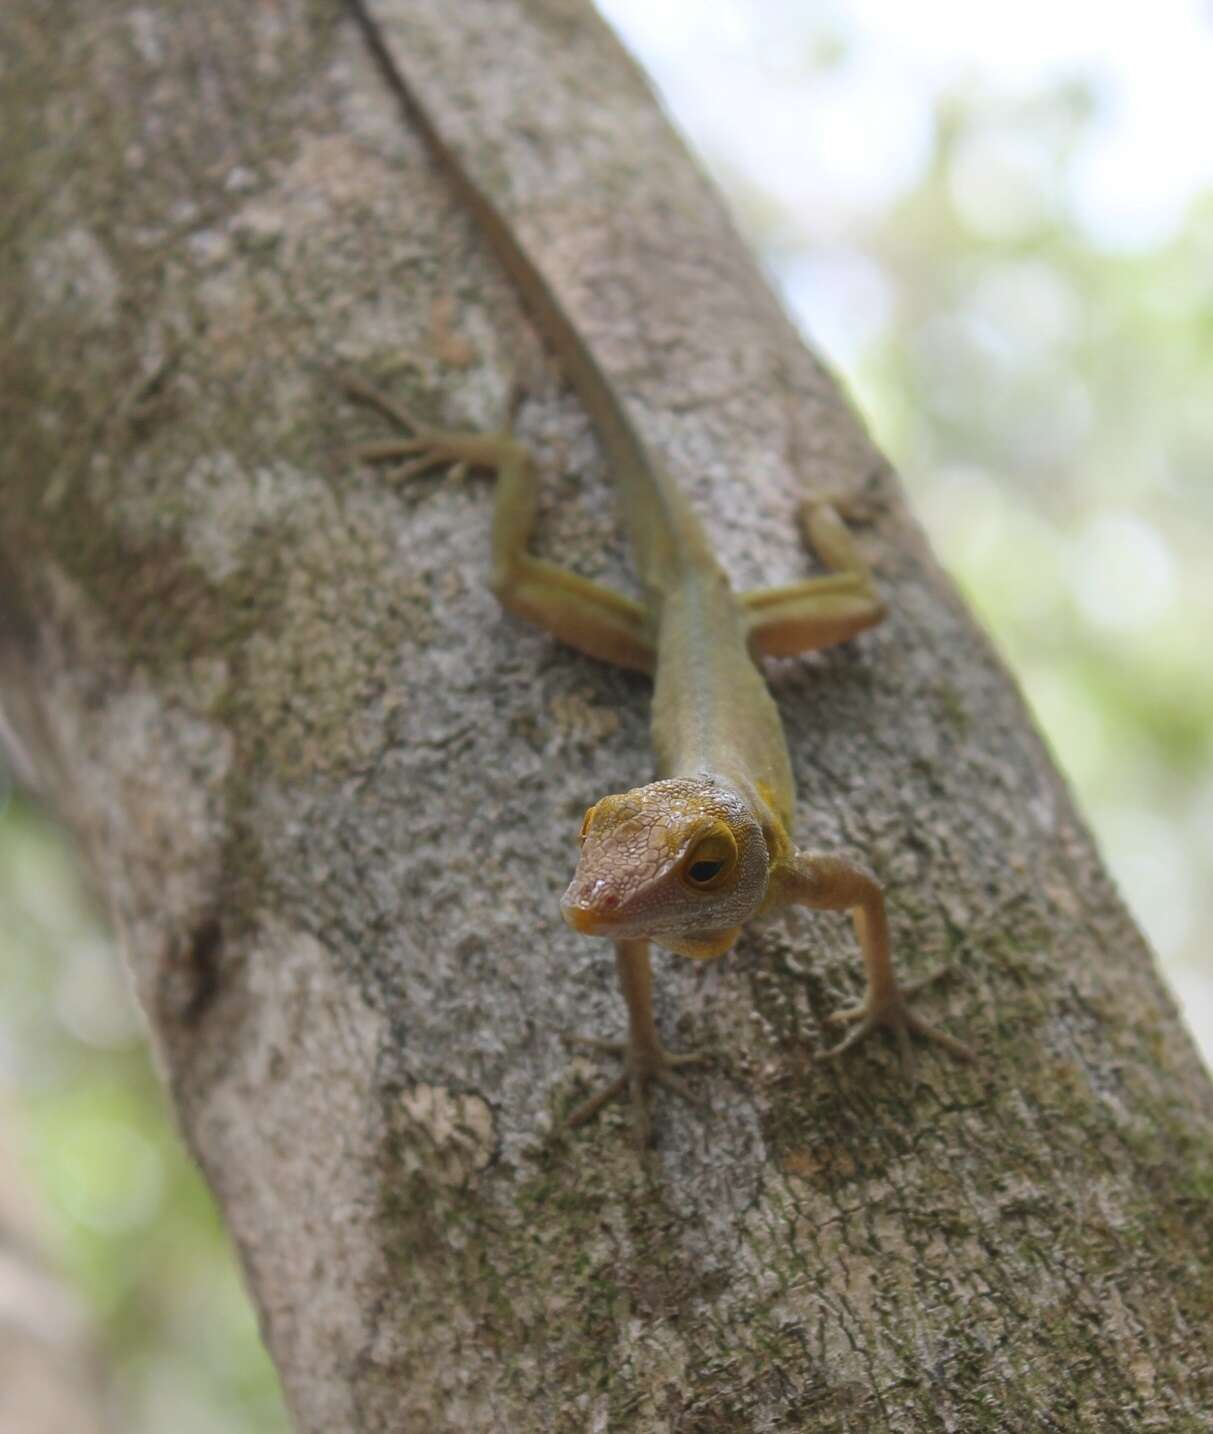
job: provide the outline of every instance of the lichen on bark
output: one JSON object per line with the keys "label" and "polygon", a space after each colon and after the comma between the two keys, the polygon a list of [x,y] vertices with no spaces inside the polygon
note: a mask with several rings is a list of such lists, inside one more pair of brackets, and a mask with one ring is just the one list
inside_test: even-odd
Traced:
{"label": "lichen on bark", "polygon": [[516,422],[545,472],[539,550],[606,582],[631,583],[611,496],[583,413],[540,354],[519,305],[340,9],[325,3],[77,6],[61,24],[33,0],[17,0],[0,22],[12,76],[0,117],[23,222],[3,232],[6,420],[0,433],[4,708],[92,865],[124,941],[186,1137],[220,1198],[299,1426],[313,1430],[1204,1429],[1210,1405],[1213,1145],[1211,1088],[1009,679],[932,561],[893,476],[763,287],[722,211],[603,25],[575,0],[382,1],[373,8],[389,51],[516,229],[677,479],[688,487],[739,586],[786,580],[807,570],[791,516],[806,487],[862,494],[873,519],[859,530],[893,615],[847,649],[770,667],[802,791],[796,833],[805,844],[856,847],[887,884],[900,964],[956,966],[931,1010],[982,1052],[973,1071],[924,1055],[915,1089],[878,1042],[838,1069],[819,1063],[824,1019],[857,985],[851,933],[828,915],[757,929],[719,964],[659,960],[659,1016],[668,1035],[713,1049],[700,1110],[661,1103],[652,1162],[638,1164],[618,1115],[562,1139],[557,1124],[597,1068],[564,1048],[563,1030],[613,1035],[622,1017],[605,948],[563,929],[556,910],[584,806],[647,776],[646,682],[582,660],[500,614],[485,585],[490,497],[481,480],[433,476],[401,485],[352,461],[350,445],[374,431],[331,380],[342,366],[379,378],[441,422],[494,425],[516,375],[527,379]]}

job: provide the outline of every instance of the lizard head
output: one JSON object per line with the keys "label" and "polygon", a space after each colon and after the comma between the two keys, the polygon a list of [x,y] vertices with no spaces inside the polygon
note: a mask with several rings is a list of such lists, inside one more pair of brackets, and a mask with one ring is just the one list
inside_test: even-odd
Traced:
{"label": "lizard head", "polygon": [[673,778],[604,798],[587,811],[580,834],[581,852],[576,873],[560,904],[565,920],[579,932],[618,939],[650,939],[679,954],[702,958],[720,955],[732,945],[742,925],[760,905],[766,890],[770,856],[761,828],[742,799],[730,789],[709,779]]}

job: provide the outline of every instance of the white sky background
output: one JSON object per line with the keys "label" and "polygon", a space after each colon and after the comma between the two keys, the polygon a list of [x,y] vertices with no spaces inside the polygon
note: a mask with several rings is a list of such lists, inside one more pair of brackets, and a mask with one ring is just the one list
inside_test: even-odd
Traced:
{"label": "white sky background", "polygon": [[[1168,237],[1193,194],[1213,181],[1213,7],[1197,0],[1157,0],[1151,4],[1097,0],[1021,0],[1014,6],[972,4],[972,0],[918,0],[912,5],[869,0],[599,0],[600,7],[655,79],[674,115],[712,162],[733,166],[800,210],[820,197],[823,216],[835,224],[869,206],[884,206],[919,179],[929,154],[931,105],[939,93],[967,82],[987,93],[1032,93],[1054,81],[1077,77],[1093,86],[1100,105],[1094,135],[1071,173],[1072,210],[1094,242],[1110,248],[1148,247]],[[842,43],[837,66],[811,73],[813,37]]]}
{"label": "white sky background", "polygon": [[[787,303],[833,363],[849,370],[889,318],[888,286],[878,266],[848,244],[871,213],[883,210],[920,182],[931,156],[933,111],[939,97],[958,94],[1011,102],[1068,81],[1080,83],[1095,100],[1095,116],[1065,173],[1064,192],[1045,194],[1039,150],[1017,143],[1012,126],[977,134],[948,170],[952,198],[971,230],[995,239],[1012,239],[1035,202],[1068,215],[1096,248],[1119,253],[1151,250],[1174,235],[1192,198],[1213,187],[1213,0],[1021,0],[1013,6],[975,4],[967,0],[718,0],[597,0],[600,8],[653,78],[673,116],[718,177],[740,176],[783,206],[796,228],[791,251],[774,260]],[[1213,1065],[1213,970],[1193,927],[1201,917],[1196,891],[1206,875],[1186,845],[1196,837],[1188,821],[1178,828],[1140,807],[1101,813],[1100,838],[1117,876],[1162,955],[1208,1061]],[[1103,598],[1124,563],[1094,560],[1081,544],[1073,556],[1077,602],[1097,624],[1116,616]],[[1154,569],[1172,571],[1166,546],[1154,566],[1135,553],[1130,580],[1115,589],[1133,594],[1136,621]],[[1096,512],[1089,525],[1096,536],[1125,518]],[[1048,709],[1048,691],[1034,684],[1034,699]],[[1033,303],[1031,322],[1040,324],[1041,304]]]}

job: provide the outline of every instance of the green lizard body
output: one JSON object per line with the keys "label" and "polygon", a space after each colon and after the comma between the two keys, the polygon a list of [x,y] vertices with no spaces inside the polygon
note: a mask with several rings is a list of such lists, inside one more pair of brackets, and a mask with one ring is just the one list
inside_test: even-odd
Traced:
{"label": "green lizard body", "polygon": [[369,37],[399,98],[512,280],[534,322],[555,351],[594,425],[618,490],[645,599],[639,603],[527,552],[536,512],[536,479],[530,452],[510,436],[445,431],[422,424],[373,391],[351,384],[354,394],[381,407],[409,429],[407,439],[364,449],[374,459],[408,457],[410,473],[447,463],[495,470],[498,481],[492,541],[492,586],[505,607],[592,656],[651,673],[655,685],[652,724],[660,780],[597,802],[586,815],[577,870],[561,904],[566,920],[579,932],[613,938],[630,1024],[622,1075],[572,1114],[569,1124],[580,1125],[617,1094],[631,1094],[637,1139],[648,1141],[647,1086],[657,1081],[687,1093],[674,1069],[697,1058],[669,1054],[660,1043],[652,1012],[649,941],[696,959],[718,956],[731,947],[746,921],[759,911],[786,904],[852,912],[867,974],[865,1001],[833,1018],[856,1023],[834,1055],[880,1025],[894,1030],[906,1055],[910,1031],[919,1032],[965,1058],[969,1049],[913,1014],[892,967],[883,895],[869,871],[839,857],[796,850],[791,834],[796,789],[779,714],[758,666],[760,656],[804,652],[850,638],[884,616],[869,570],[836,510],[825,499],[805,502],[801,515],[806,537],[833,572],[786,587],[734,593],[688,500],[646,449],[619,396],[509,226],[460,163],[368,29]]}

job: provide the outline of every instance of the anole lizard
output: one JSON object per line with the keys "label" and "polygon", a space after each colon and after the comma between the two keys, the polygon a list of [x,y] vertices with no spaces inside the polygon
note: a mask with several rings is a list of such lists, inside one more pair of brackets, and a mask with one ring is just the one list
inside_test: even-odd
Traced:
{"label": "anole lizard", "polygon": [[370,389],[351,384],[353,394],[378,405],[410,430],[402,441],[369,445],[362,453],[378,460],[407,457],[411,474],[448,462],[497,473],[490,584],[504,607],[588,655],[653,675],[652,735],[661,777],[646,786],[602,798],[585,813],[577,869],[560,905],[566,921],[581,934],[612,938],[630,1025],[620,1076],[571,1113],[569,1126],[585,1123],[617,1095],[630,1095],[637,1140],[648,1142],[647,1087],[655,1082],[689,1094],[676,1069],[701,1058],[664,1049],[652,1012],[649,943],[698,960],[718,957],[731,948],[749,918],[787,904],[851,912],[866,971],[866,998],[829,1018],[854,1027],[827,1055],[834,1057],[880,1026],[894,1031],[907,1061],[911,1031],[935,1041],[958,1057],[972,1059],[970,1049],[909,1010],[908,997],[943,972],[906,985],[894,975],[883,891],[870,871],[839,856],[798,850],[791,839],[796,790],[780,718],[758,664],[762,656],[800,654],[846,640],[880,621],[884,614],[870,571],[834,506],[824,498],[809,498],[800,510],[803,534],[832,572],[782,587],[735,594],[686,498],[644,445],[621,399],[508,224],[471,178],[402,77],[358,0],[351,5],[393,90],[515,285],[532,319],[552,347],[593,423],[620,495],[644,597],[640,603],[527,552],[536,512],[536,474],[529,450],[509,435],[448,431],[423,424]]}

